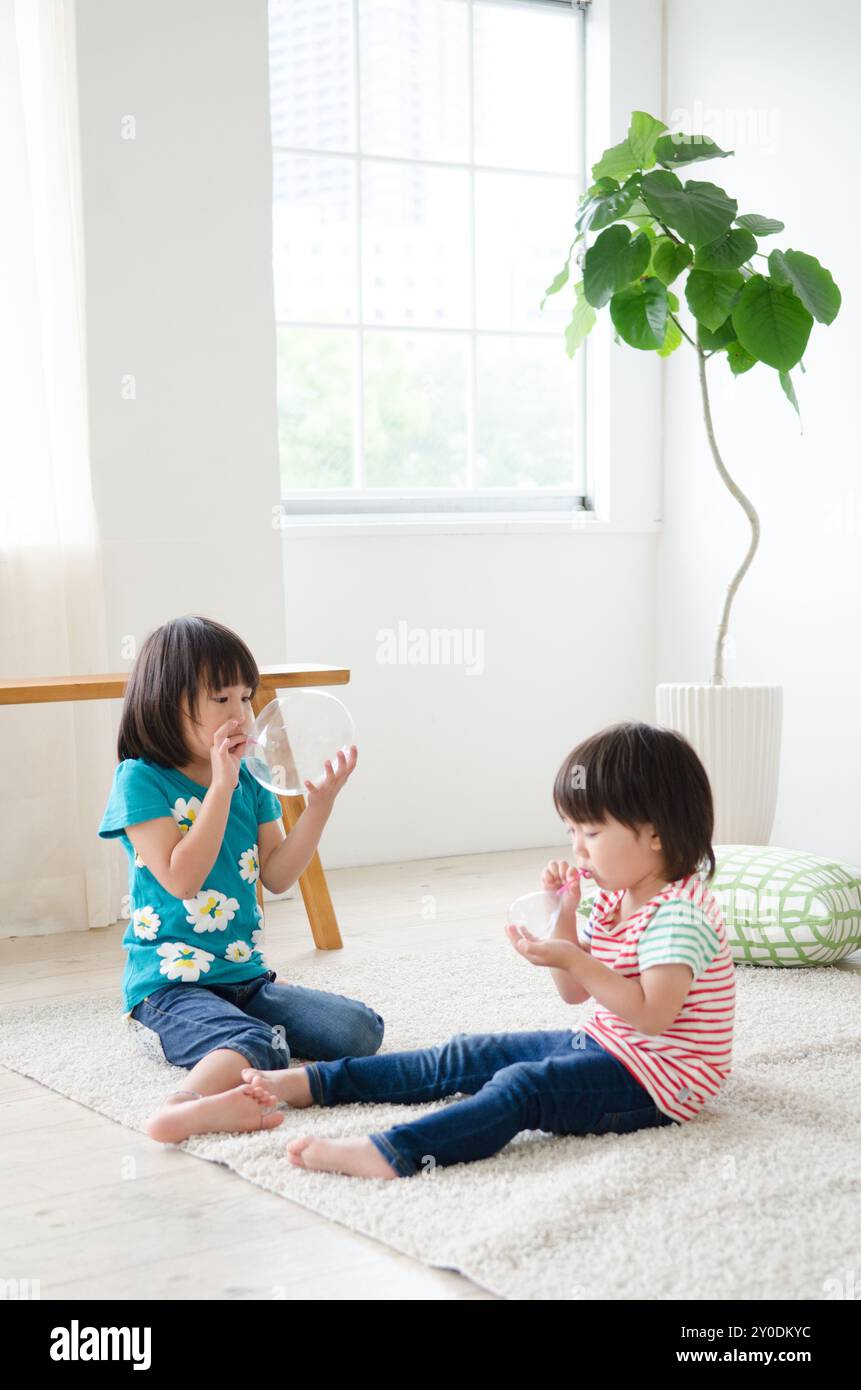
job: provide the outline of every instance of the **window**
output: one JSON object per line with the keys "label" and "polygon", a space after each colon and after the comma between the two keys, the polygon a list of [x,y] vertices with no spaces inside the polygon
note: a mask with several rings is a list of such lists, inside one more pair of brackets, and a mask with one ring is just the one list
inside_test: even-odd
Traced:
{"label": "window", "polygon": [[278,408],[282,490],[285,512],[580,510],[584,492],[584,353],[568,359],[562,334],[571,308],[560,295],[538,305],[567,253],[584,174],[581,10],[558,0],[270,0],[270,55],[274,185],[273,230],[278,359]]}

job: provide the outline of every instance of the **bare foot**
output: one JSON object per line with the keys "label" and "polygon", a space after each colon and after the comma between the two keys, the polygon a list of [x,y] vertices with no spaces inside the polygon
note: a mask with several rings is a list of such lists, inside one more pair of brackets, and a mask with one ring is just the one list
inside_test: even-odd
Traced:
{"label": "bare foot", "polygon": [[325,1139],[305,1136],[291,1140],[285,1145],[285,1152],[291,1164],[309,1169],[338,1172],[354,1176],[381,1178],[395,1178],[399,1176],[368,1137]]}
{"label": "bare foot", "polygon": [[280,1102],[286,1103],[296,1108],[303,1108],[314,1103],[306,1068],[299,1068],[275,1070],[260,1070],[250,1067],[240,1069],[243,1080],[253,1085],[258,1085],[275,1094]]}
{"label": "bare foot", "polygon": [[194,1134],[217,1131],[240,1132],[274,1128],[283,1122],[284,1116],[280,1113],[264,1114],[265,1108],[278,1105],[278,1097],[263,1087],[245,1083],[227,1091],[184,1102],[174,1102],[164,1107],[149,1119],[145,1130],[150,1137],[164,1143],[178,1143]]}

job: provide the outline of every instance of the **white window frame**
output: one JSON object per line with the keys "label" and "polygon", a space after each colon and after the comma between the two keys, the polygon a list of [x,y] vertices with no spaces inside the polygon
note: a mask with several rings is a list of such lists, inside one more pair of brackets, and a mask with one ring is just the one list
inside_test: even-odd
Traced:
{"label": "white window frame", "polygon": [[[366,154],[361,149],[361,96],[359,84],[359,0],[352,0],[356,151],[346,152],[273,144],[273,155],[296,154],[349,159],[356,161],[357,315],[356,323],[322,323],[291,319],[276,319],[276,326],[350,329],[354,334],[354,459],[358,470],[355,488],[291,489],[282,490],[282,526],[320,524],[326,534],[341,517],[345,522],[372,523],[457,521],[503,523],[522,519],[552,526],[576,524],[595,520],[588,439],[590,431],[588,339],[571,362],[573,389],[580,405],[571,470],[585,480],[583,493],[568,489],[477,488],[474,484],[477,341],[481,337],[554,338],[564,353],[561,330],[480,330],[476,328],[475,174],[507,172],[572,180],[578,189],[586,188],[586,23],[591,0],[463,0],[469,11],[468,39],[469,141],[470,156],[474,156],[474,93],[473,12],[476,6],[507,4],[518,8],[563,6],[574,11],[576,46],[575,56],[581,99],[580,137],[573,174],[476,164],[472,158],[464,163]],[[362,207],[360,161],[460,170],[470,175],[471,327],[463,328],[363,323],[362,246]],[[464,336],[470,340],[467,421],[468,486],[463,489],[364,489],[363,333],[394,330]]]}

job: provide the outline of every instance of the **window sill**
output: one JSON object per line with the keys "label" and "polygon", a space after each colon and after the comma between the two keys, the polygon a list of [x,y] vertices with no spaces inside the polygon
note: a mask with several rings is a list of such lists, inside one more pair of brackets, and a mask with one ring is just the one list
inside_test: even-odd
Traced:
{"label": "window sill", "polygon": [[300,538],[321,538],[396,535],[455,535],[511,533],[518,534],[603,534],[655,533],[661,530],[661,521],[612,523],[584,513],[561,517],[557,514],[533,513],[529,514],[511,513],[494,513],[483,517],[474,513],[459,515],[425,513],[421,514],[379,515],[369,514],[361,517],[350,514],[282,518],[280,529],[283,533]]}

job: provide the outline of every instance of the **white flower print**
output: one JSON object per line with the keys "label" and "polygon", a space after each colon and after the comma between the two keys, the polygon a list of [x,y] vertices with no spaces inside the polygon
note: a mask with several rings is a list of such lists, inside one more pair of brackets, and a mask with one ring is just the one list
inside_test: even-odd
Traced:
{"label": "white flower print", "polygon": [[249,883],[255,883],[259,876],[258,846],[255,842],[252,848],[246,850],[239,856],[240,876]]}
{"label": "white flower print", "polygon": [[195,796],[188,799],[182,798],[177,798],[172,809],[172,814],[183,834],[187,833],[194,823],[202,808],[202,802]]}
{"label": "white flower print", "polygon": [[215,959],[214,955],[194,946],[178,942],[166,942],[157,948],[157,953],[163,957],[160,971],[168,980],[175,981],[194,982],[209,971],[210,963]]}
{"label": "white flower print", "polygon": [[153,940],[157,934],[161,924],[161,919],[152,906],[148,905],[133,911],[131,924],[134,934],[142,940]]}
{"label": "white flower print", "polygon": [[141,858],[139,852],[136,851],[134,857],[134,865],[139,868],[143,868],[146,867],[143,860]]}
{"label": "white flower print", "polygon": [[184,899],[183,904],[188,913],[186,920],[193,925],[194,931],[200,933],[225,929],[239,908],[238,900],[227,897],[216,889],[204,888],[192,899]]}
{"label": "white flower print", "polygon": [[264,954],[264,950],[265,936],[263,926],[259,925],[251,934],[251,941],[255,952],[264,966],[266,965]]}
{"label": "white flower print", "polygon": [[225,959],[235,963],[243,963],[251,959],[252,954],[252,950],[248,943],[242,940],[237,940],[230,943],[225,950]]}

